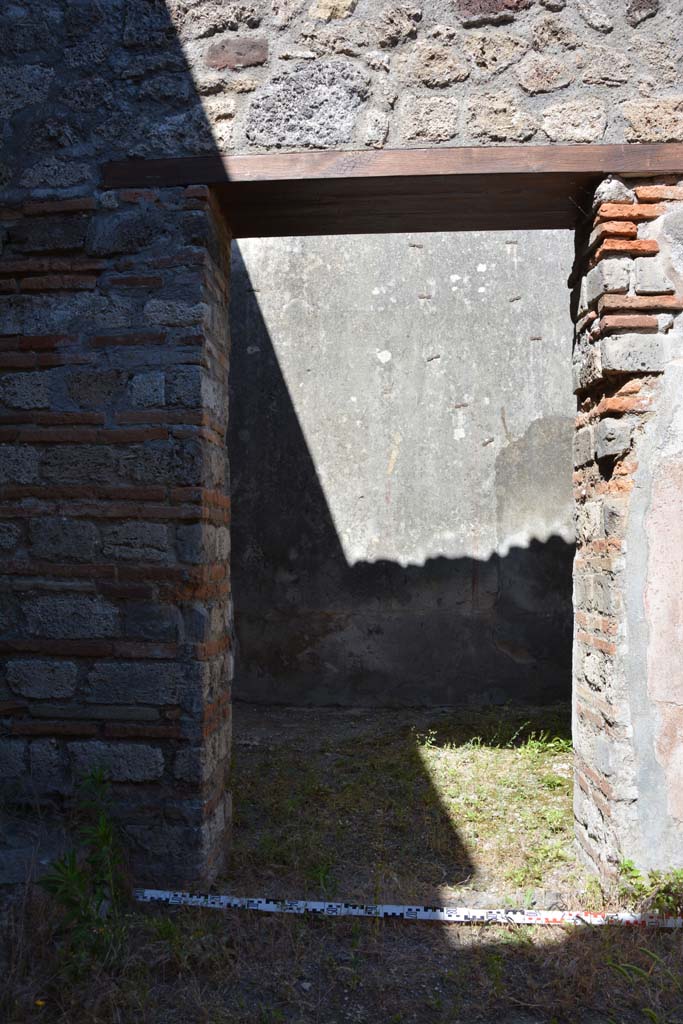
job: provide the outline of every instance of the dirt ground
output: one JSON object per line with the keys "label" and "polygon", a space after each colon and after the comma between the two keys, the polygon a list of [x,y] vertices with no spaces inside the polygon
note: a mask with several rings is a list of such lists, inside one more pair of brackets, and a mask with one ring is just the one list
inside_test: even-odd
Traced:
{"label": "dirt ground", "polygon": [[[175,1024],[438,1024],[464,1021],[491,1024],[626,1024],[647,1021],[664,1024],[683,1023],[683,937],[679,934],[617,930],[450,925],[365,919],[327,919],[131,906],[107,956],[74,971],[74,949],[56,906],[37,893],[14,918],[7,960],[2,1022],[16,1024],[28,1021]],[[232,863],[215,890],[248,896],[342,898],[357,902],[454,903],[478,906],[615,907],[624,896],[615,889],[604,893],[577,860],[572,837],[571,753],[567,708],[499,709],[486,712],[314,710],[236,706],[233,783],[235,819]]]}

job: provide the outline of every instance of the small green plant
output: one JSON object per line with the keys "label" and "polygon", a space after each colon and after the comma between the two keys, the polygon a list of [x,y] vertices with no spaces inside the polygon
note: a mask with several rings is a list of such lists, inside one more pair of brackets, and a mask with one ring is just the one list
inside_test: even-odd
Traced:
{"label": "small green plant", "polygon": [[85,972],[94,961],[107,965],[116,957],[124,938],[123,908],[125,892],[122,867],[123,859],[121,845],[109,812],[109,786],[103,771],[93,770],[79,785],[76,805],[77,847],[56,860],[39,884],[54,898],[62,912],[61,930],[63,941],[64,970],[70,975],[78,976]]}
{"label": "small green plant", "polygon": [[321,859],[310,863],[306,871],[306,876],[309,882],[317,887],[322,896],[326,896],[333,895],[336,889],[336,885],[333,873],[334,866],[334,862],[328,858],[322,857]]}
{"label": "small green plant", "polygon": [[413,729],[414,739],[418,746],[430,749],[437,745],[437,730],[433,728],[429,728],[426,733],[419,733]]}
{"label": "small green plant", "polygon": [[559,754],[570,753],[572,749],[572,743],[571,739],[557,736],[552,734],[546,730],[531,731],[526,740],[521,747],[522,752],[533,758],[546,754]]}
{"label": "small green plant", "polygon": [[677,869],[666,872],[655,870],[645,873],[640,871],[631,860],[625,860],[620,863],[619,880],[619,895],[622,901],[643,911],[652,911],[668,916],[683,916],[683,869]]}

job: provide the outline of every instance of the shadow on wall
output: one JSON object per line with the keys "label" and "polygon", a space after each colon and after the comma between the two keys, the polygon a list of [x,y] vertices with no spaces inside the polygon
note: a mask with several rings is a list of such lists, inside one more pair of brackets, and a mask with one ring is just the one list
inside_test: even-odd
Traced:
{"label": "shadow on wall", "polygon": [[[572,621],[571,574],[574,546],[557,536],[484,559],[435,557],[418,566],[384,560],[348,563],[246,267],[237,246],[233,245],[230,447],[233,497],[232,566],[237,654],[234,696],[242,700],[303,705],[413,706],[502,703],[512,700],[540,703],[570,696]],[[566,466],[571,465],[571,435],[564,416],[533,421],[523,438],[501,447],[495,466],[497,492],[512,495],[505,508],[489,511],[503,528],[532,513],[541,487],[551,486],[542,453],[566,451]]]}

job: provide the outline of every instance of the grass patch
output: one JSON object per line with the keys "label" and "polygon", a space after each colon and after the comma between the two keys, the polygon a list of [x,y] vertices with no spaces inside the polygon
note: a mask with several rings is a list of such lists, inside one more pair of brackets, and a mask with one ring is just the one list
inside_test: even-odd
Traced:
{"label": "grass patch", "polygon": [[465,886],[490,889],[512,898],[521,886],[555,886],[554,869],[569,862],[572,842],[571,777],[571,745],[564,720],[558,714],[554,729],[541,728],[531,719],[498,714],[473,716],[466,722],[445,717],[423,730],[405,725],[392,732],[313,746],[303,759],[297,743],[238,750],[236,763],[235,814],[235,845],[230,880],[257,892],[267,891],[281,897],[342,895],[354,900],[383,902],[448,899]]}

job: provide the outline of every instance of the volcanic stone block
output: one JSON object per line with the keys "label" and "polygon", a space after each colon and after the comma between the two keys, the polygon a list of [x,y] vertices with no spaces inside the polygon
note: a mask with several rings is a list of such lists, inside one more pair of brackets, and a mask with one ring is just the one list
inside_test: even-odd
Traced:
{"label": "volcanic stone block", "polygon": [[103,543],[103,554],[107,557],[112,557],[126,561],[140,561],[157,562],[169,560],[170,532],[167,524],[131,521],[129,522],[112,524],[104,527],[102,535]]}
{"label": "volcanic stone block", "polygon": [[593,305],[603,293],[628,293],[632,261],[625,258],[605,258],[587,274],[587,301],[589,306]]}
{"label": "volcanic stone block", "polygon": [[13,692],[29,698],[46,699],[68,698],[72,696],[76,688],[78,673],[76,663],[54,659],[27,658],[9,661],[7,665],[7,681]]}
{"label": "volcanic stone block", "polygon": [[616,418],[608,417],[600,421],[596,430],[596,455],[598,459],[610,456],[620,457],[629,449],[631,442],[633,423],[628,417],[622,418]]}
{"label": "volcanic stone block", "polygon": [[675,292],[675,287],[657,258],[649,258],[645,257],[634,260],[634,289],[637,294],[667,294]]}
{"label": "volcanic stone block", "polygon": [[589,426],[585,426],[576,431],[574,438],[574,463],[576,467],[582,466],[593,459],[594,453],[594,446],[592,428]]}
{"label": "volcanic stone block", "polygon": [[63,517],[49,517],[31,520],[29,530],[32,551],[35,556],[50,561],[71,560],[75,562],[91,562],[95,559],[100,549],[100,540],[98,528],[90,522]]}
{"label": "volcanic stone block", "polygon": [[344,143],[351,138],[358,111],[369,95],[369,81],[367,75],[356,66],[346,61],[331,60],[315,62],[278,73],[260,91],[252,102],[247,119],[246,135],[250,142],[266,146],[313,147],[322,148]]}
{"label": "volcanic stone block", "polygon": [[600,352],[603,373],[658,373],[664,369],[664,349],[663,340],[660,335],[629,334],[604,337],[600,342]]}
{"label": "volcanic stone block", "polygon": [[160,778],[164,770],[164,758],[161,750],[151,745],[116,742],[88,741],[90,742],[74,742],[67,745],[72,758],[74,773],[77,777],[85,775],[96,767],[103,768],[113,782],[141,782],[150,781]]}
{"label": "volcanic stone block", "polygon": [[136,211],[116,212],[93,219],[87,235],[87,251],[93,256],[104,256],[138,251],[158,240],[163,230],[163,222],[158,212],[153,210],[134,210]]}
{"label": "volcanic stone block", "polygon": [[69,595],[62,594],[32,596],[24,600],[22,607],[26,625],[26,631],[29,636],[52,638],[81,638],[85,639],[116,636],[119,632],[119,611],[115,605],[99,597],[87,595]]}

